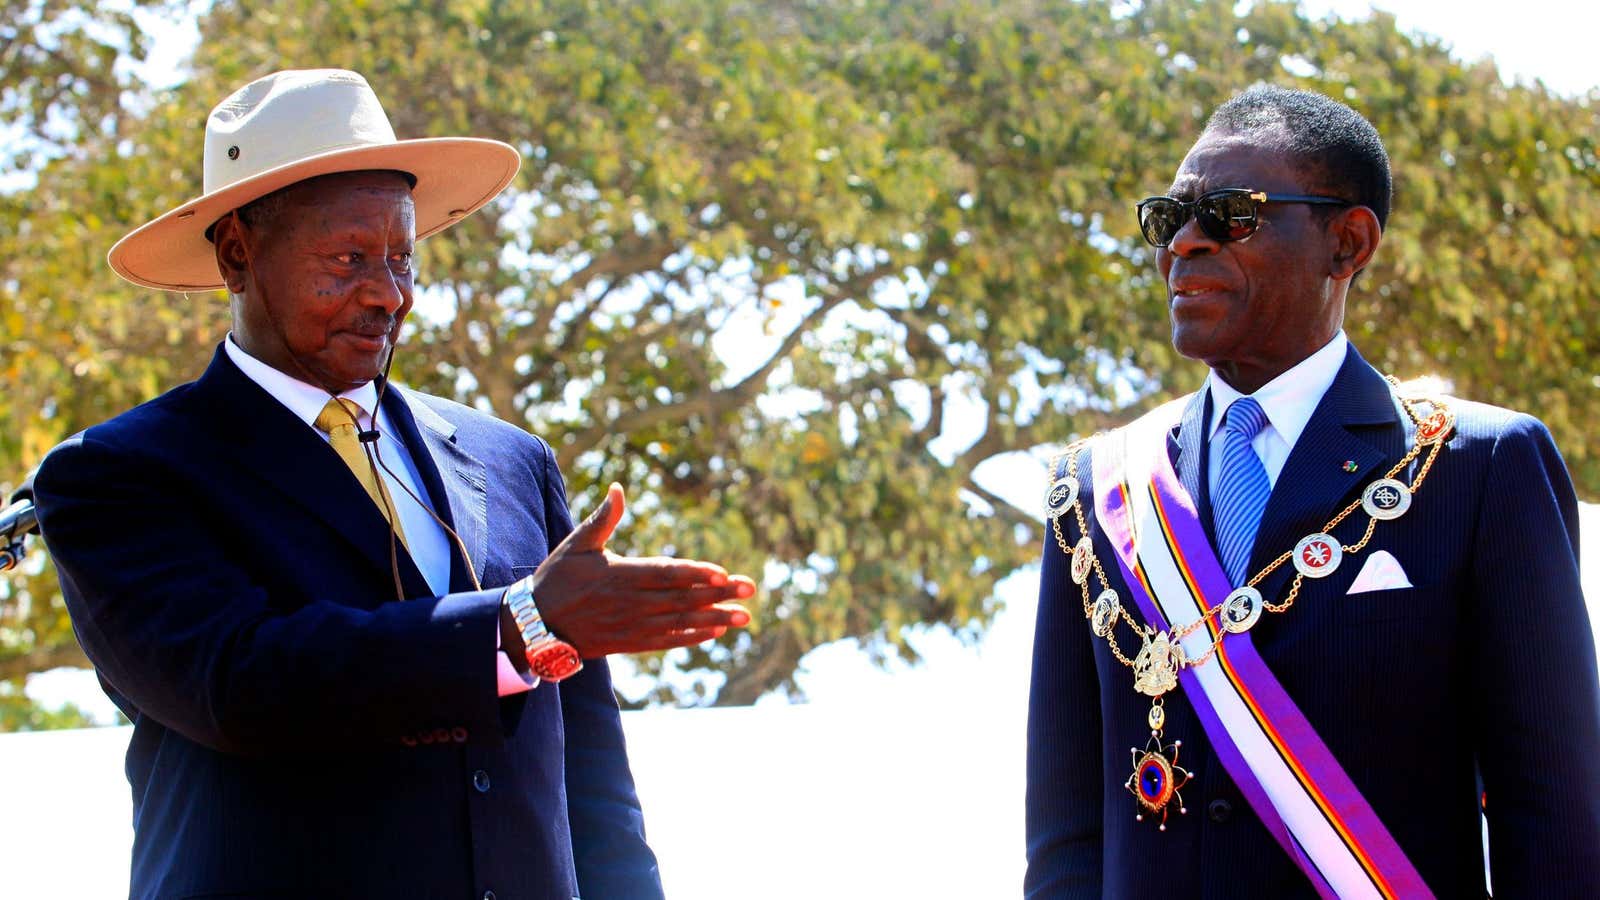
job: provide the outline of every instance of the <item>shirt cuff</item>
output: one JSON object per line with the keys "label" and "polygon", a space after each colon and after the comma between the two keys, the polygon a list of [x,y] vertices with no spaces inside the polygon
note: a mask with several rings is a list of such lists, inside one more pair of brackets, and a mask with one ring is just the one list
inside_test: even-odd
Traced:
{"label": "shirt cuff", "polygon": [[496,627],[496,638],[497,688],[499,697],[506,697],[526,692],[539,685],[540,679],[530,672],[524,673],[518,671],[501,645],[500,629]]}

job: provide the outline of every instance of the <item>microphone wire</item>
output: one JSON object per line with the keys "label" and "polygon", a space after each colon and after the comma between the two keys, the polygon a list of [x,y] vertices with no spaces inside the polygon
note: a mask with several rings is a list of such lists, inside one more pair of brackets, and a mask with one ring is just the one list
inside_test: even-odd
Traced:
{"label": "microphone wire", "polygon": [[[468,576],[475,590],[483,590],[469,553],[458,533],[439,516],[381,459],[379,419],[398,340],[399,322],[397,321],[377,387],[377,397],[371,417],[373,428],[369,431],[361,429],[359,420],[339,401],[339,395],[329,390],[330,399],[349,417],[361,443],[374,479],[380,488],[378,492],[389,526],[389,562],[396,600],[402,602],[406,599],[398,564],[398,510],[393,503],[386,482],[378,472],[381,468],[449,537],[460,554]],[[326,388],[289,346],[282,323],[267,296],[266,290],[253,265],[253,255],[245,238],[243,221],[235,209],[230,211],[235,233],[245,257],[246,268],[269,320],[276,330],[287,356],[307,384]]]}

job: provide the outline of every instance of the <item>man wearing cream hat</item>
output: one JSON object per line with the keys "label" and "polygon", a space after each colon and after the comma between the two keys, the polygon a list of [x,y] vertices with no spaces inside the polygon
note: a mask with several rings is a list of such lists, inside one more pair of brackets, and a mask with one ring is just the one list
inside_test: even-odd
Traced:
{"label": "man wearing cream hat", "polygon": [[68,440],[48,456],[34,481],[39,518],[79,637],[109,695],[135,724],[126,764],[135,803],[131,896],[647,898],[662,894],[654,857],[647,845],[604,655],[695,644],[747,624],[752,582],[705,561],[619,558],[604,548],[624,509],[615,484],[592,516],[573,528],[554,455],[544,441],[477,411],[389,383],[386,371],[412,297],[413,244],[484,206],[511,182],[520,160],[500,141],[454,138],[397,141],[371,87],[353,71],[275,72],[240,89],[212,110],[205,132],[203,195],[130,233],[110,251],[110,266],[129,282],[172,291],[228,290],[233,327],[202,377]]}

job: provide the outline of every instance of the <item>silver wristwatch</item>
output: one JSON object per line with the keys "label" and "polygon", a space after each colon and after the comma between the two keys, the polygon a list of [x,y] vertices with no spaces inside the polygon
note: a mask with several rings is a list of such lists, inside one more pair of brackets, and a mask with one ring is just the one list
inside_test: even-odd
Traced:
{"label": "silver wristwatch", "polygon": [[576,649],[570,644],[551,633],[546,626],[534,600],[532,588],[532,575],[509,586],[502,601],[510,610],[524,643],[525,655],[532,673],[544,681],[559,682],[581,670],[583,663]]}

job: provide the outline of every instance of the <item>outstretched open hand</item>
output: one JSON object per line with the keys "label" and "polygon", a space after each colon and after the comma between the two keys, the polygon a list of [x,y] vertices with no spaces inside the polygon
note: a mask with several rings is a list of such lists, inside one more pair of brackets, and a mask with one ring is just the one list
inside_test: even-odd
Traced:
{"label": "outstretched open hand", "polygon": [[625,502],[622,488],[613,482],[603,503],[571,532],[535,571],[532,587],[536,603],[549,631],[574,646],[583,658],[595,658],[614,653],[642,652],[691,645],[722,636],[729,627],[743,627],[751,620],[748,611],[737,602],[755,596],[755,582],[743,575],[730,576],[723,567],[709,562],[667,557],[630,558],[611,553],[605,546],[624,512]]}

